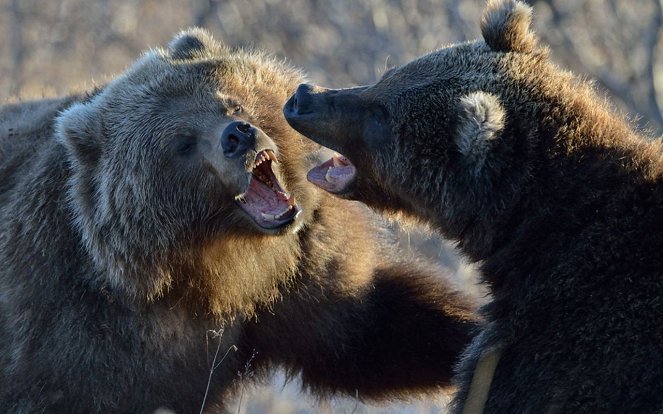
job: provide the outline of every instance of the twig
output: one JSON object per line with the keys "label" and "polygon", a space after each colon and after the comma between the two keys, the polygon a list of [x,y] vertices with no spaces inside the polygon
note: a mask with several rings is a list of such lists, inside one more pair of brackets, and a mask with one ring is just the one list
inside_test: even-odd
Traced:
{"label": "twig", "polygon": [[203,414],[206,401],[211,383],[212,376],[215,369],[218,368],[225,359],[231,350],[237,351],[237,347],[235,345],[231,345],[217,364],[216,362],[220,349],[222,341],[222,336],[224,332],[224,328],[220,328],[218,331],[210,330],[207,333],[206,341],[208,340],[210,332],[214,337],[217,337],[219,339],[216,351],[214,357],[210,366],[210,371],[204,397],[201,405],[200,414]]}
{"label": "twig", "polygon": [[[251,378],[253,374],[251,371],[251,364],[257,354],[257,350],[256,352],[254,348],[252,355],[246,363],[244,369],[244,373],[238,372],[238,377],[242,380],[246,378]],[[242,384],[241,388],[240,395],[238,403],[237,414],[240,413],[243,396],[244,391],[244,387]]]}
{"label": "twig", "polygon": [[355,404],[353,409],[351,413],[351,414],[355,414],[358,408],[359,404],[358,389],[356,389],[355,392]]}

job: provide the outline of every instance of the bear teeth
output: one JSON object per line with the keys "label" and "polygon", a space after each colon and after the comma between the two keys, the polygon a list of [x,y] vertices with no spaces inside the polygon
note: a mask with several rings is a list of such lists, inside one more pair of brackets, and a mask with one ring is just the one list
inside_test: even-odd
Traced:
{"label": "bear teeth", "polygon": [[291,205],[289,205],[288,208],[281,213],[277,215],[276,214],[276,219],[281,219],[285,216],[290,213],[290,212],[294,207]]}
{"label": "bear teeth", "polygon": [[276,215],[271,214],[267,213],[261,212],[261,217],[266,221],[272,221],[279,220],[286,216],[288,214],[294,209],[294,205],[289,205],[285,210],[280,213]]}
{"label": "bear teeth", "polygon": [[275,215],[265,213],[261,213],[261,217],[266,221],[274,221],[276,217]]}
{"label": "bear teeth", "polygon": [[264,162],[269,161],[271,161],[278,164],[278,160],[276,156],[272,150],[268,149],[262,151],[256,155],[254,162],[253,168],[257,168],[259,166]]}

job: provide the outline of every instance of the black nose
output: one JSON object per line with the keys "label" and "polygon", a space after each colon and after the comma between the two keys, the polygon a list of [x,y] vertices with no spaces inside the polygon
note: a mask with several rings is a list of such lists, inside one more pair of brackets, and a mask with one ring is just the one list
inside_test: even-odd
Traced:
{"label": "black nose", "polygon": [[307,84],[300,84],[288,103],[288,109],[291,114],[302,115],[313,112],[313,100],[314,86]]}
{"label": "black nose", "polygon": [[234,121],[227,125],[227,126],[223,131],[220,140],[224,155],[228,158],[237,158],[245,154],[248,149],[254,147],[255,143],[255,129],[251,124],[241,121]]}

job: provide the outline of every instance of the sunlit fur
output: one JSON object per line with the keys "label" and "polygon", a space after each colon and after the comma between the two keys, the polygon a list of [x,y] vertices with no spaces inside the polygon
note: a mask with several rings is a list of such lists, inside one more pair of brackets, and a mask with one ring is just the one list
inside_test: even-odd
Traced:
{"label": "sunlit fur", "polygon": [[[306,182],[305,173],[314,164],[310,153],[319,147],[288,128],[280,108],[302,78],[300,72],[260,52],[229,49],[198,29],[178,35],[168,48],[149,51],[115,80],[90,92],[57,99],[17,103],[0,108],[0,410],[4,413],[150,413],[162,406],[180,413],[223,412],[224,405],[248,379],[259,379],[274,368],[284,367],[290,376],[301,374],[305,388],[321,396],[340,393],[369,401],[409,397],[449,389],[453,366],[477,324],[471,301],[453,289],[441,270],[395,249],[381,222],[358,203],[337,201]],[[182,129],[212,136],[231,119],[238,103],[245,109],[239,117],[261,129],[275,142],[283,184],[303,209],[295,223],[276,232],[260,230],[235,204],[234,197],[248,181],[243,162],[227,161],[212,148],[186,162],[175,156],[171,145]]]}
{"label": "sunlit fur", "polygon": [[[490,349],[503,348],[486,406],[486,413],[649,413],[663,410],[663,219],[663,149],[660,141],[634,130],[588,84],[554,65],[530,28],[531,8],[514,0],[490,0],[481,25],[484,39],[446,47],[390,70],[376,84],[351,90],[323,91],[312,86],[306,100],[308,111],[296,121],[316,140],[349,157],[358,171],[353,187],[343,197],[362,201],[379,210],[423,220],[456,243],[466,258],[477,263],[493,299],[482,311],[489,323],[469,347],[460,366],[459,389],[454,402],[454,412],[461,412],[478,357]],[[381,108],[391,127],[382,137],[370,136],[366,129],[354,127],[372,116],[376,108]],[[339,105],[348,93],[354,94],[353,105]],[[336,99],[333,111],[325,112],[324,102]]]}

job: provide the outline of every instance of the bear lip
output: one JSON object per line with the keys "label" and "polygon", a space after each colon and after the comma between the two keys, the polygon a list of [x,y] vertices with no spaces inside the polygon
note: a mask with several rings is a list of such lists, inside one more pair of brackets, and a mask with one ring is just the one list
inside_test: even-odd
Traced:
{"label": "bear lip", "polygon": [[273,150],[265,149],[257,153],[250,169],[249,183],[245,192],[236,196],[235,199],[240,208],[260,227],[266,229],[275,229],[283,226],[293,221],[301,211],[295,200],[294,196],[289,195],[278,179],[273,167],[275,168],[278,160]]}
{"label": "bear lip", "polygon": [[326,191],[335,194],[341,194],[347,192],[350,186],[354,180],[356,175],[356,169],[352,162],[344,156],[334,152],[332,157],[327,161],[311,169],[307,175],[307,179],[312,183]]}

